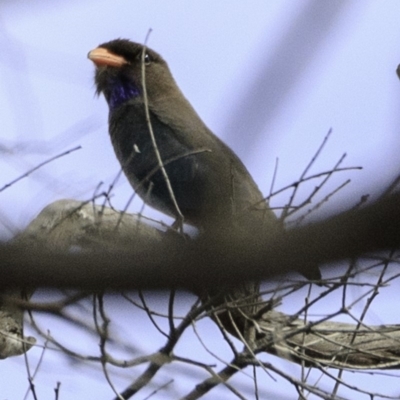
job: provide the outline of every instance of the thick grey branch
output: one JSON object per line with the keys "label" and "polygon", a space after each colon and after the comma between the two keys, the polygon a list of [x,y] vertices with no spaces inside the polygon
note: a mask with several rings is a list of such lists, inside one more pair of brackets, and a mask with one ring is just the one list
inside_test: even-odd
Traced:
{"label": "thick grey branch", "polygon": [[[21,355],[22,354],[30,349],[36,341],[36,339],[32,337],[23,337],[23,310],[15,306],[12,302],[2,301],[0,300],[0,359],[4,359],[13,356]],[[5,294],[10,297],[21,296],[20,290],[14,290],[12,291],[7,291]]]}
{"label": "thick grey branch", "polygon": [[361,327],[358,330],[355,324],[326,321],[319,323],[312,323],[307,324],[301,319],[292,320],[289,316],[275,311],[269,311],[258,322],[261,332],[265,333],[265,337],[257,341],[255,348],[255,352],[266,351],[295,362],[306,361],[309,365],[318,364],[337,368],[360,369],[400,369],[400,325],[388,325]]}

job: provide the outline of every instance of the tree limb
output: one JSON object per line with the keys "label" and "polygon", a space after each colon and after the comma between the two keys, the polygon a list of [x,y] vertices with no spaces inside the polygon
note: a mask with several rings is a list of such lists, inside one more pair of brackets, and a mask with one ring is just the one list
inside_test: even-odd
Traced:
{"label": "tree limb", "polygon": [[[145,224],[136,216],[125,214],[116,229],[121,213],[110,209],[71,200],[62,200],[49,205],[12,244],[4,245],[0,249],[2,278],[0,285],[3,289],[17,287],[72,287],[99,291],[105,289],[155,289],[181,286],[196,291],[249,280],[259,280],[271,277],[275,273],[288,271],[294,267],[306,268],[308,264],[359,256],[365,253],[396,247],[400,239],[400,195],[394,195],[362,209],[341,214],[311,225],[289,231],[284,235],[268,238],[268,246],[264,240],[235,241],[235,237],[211,237],[190,241],[183,240],[179,235],[163,233]],[[399,368],[400,325],[366,327],[329,321],[308,323],[269,309],[256,320],[258,336],[250,346],[255,353],[265,351],[296,362],[341,368],[361,369],[376,368]],[[17,307],[14,321],[19,321],[18,332],[22,332],[22,313]],[[0,351],[6,357],[13,354]]]}

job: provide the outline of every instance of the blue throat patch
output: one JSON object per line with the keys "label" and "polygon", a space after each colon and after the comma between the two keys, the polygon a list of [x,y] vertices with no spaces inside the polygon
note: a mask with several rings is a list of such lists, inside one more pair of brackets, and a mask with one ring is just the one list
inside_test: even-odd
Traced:
{"label": "blue throat patch", "polygon": [[138,87],[131,80],[125,79],[118,79],[110,83],[110,88],[111,88],[110,92],[106,98],[111,112],[124,103],[131,99],[140,95],[140,91]]}

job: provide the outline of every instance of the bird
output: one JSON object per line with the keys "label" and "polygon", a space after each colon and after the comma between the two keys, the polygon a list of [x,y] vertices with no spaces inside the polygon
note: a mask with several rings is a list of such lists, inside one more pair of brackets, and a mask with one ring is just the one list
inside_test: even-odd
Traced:
{"label": "bird", "polygon": [[[205,231],[235,226],[239,229],[253,231],[259,227],[265,226],[270,229],[276,229],[277,219],[247,169],[237,155],[215,135],[211,132],[179,89],[166,62],[158,53],[146,47],[144,57],[147,106],[145,100],[142,73],[142,55],[144,46],[126,39],[117,39],[100,45],[89,53],[88,57],[95,65],[95,84],[97,94],[103,94],[109,106],[109,132],[116,155],[128,180],[138,194],[148,205],[176,219],[183,218],[185,222]],[[156,145],[166,174],[162,170],[150,135],[145,106],[147,107]],[[166,175],[171,185],[169,190]]]}
{"label": "bird", "polygon": [[[103,94],[109,106],[109,133],[115,153],[129,182],[145,203],[176,219],[194,226],[203,234],[217,233],[228,236],[232,231],[245,235],[260,236],[262,232],[272,236],[277,231],[283,229],[248,170],[236,154],[208,128],[183,94],[176,83],[166,61],[158,53],[144,45],[125,39],[116,39],[99,45],[88,53],[88,57],[95,65],[95,85],[97,95]],[[237,328],[243,332],[248,321],[242,314],[255,313],[259,308],[252,306],[260,303],[258,282],[250,282],[232,290],[227,290],[224,300],[243,307],[233,316],[234,326],[230,312],[221,311],[218,318],[229,332],[237,336]],[[208,297],[202,294],[202,301]]]}

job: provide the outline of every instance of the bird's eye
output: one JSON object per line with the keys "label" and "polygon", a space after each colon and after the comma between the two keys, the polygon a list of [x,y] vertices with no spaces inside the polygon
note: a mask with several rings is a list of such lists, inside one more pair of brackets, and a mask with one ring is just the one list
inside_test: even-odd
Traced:
{"label": "bird's eye", "polygon": [[[154,60],[152,56],[147,52],[144,55],[144,64],[147,65],[151,64]],[[143,59],[143,52],[139,52],[136,56],[136,60],[141,63]]]}
{"label": "bird's eye", "polygon": [[149,65],[150,64],[152,60],[151,56],[147,53],[144,56],[144,61],[145,65]]}

